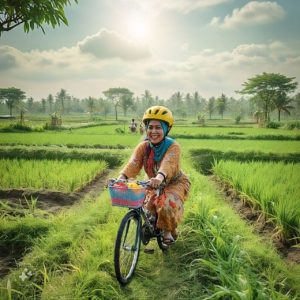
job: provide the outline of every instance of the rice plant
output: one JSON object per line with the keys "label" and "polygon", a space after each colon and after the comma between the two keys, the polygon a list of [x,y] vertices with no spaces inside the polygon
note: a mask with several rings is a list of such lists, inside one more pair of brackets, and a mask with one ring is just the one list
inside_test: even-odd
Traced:
{"label": "rice plant", "polygon": [[85,185],[97,175],[107,168],[106,162],[102,161],[80,161],[67,159],[63,161],[53,160],[43,160],[5,159],[0,159],[0,165],[2,166],[0,169],[0,188],[5,189],[15,188],[44,189],[56,190],[66,192],[73,192]]}
{"label": "rice plant", "polygon": [[299,197],[300,193],[300,164],[268,163],[261,162],[241,163],[237,162],[220,160],[216,162],[213,168],[214,172],[222,179],[230,183],[238,190],[246,194],[259,204],[260,208],[275,224],[277,228],[276,235],[286,242],[291,239],[300,237],[300,201]]}

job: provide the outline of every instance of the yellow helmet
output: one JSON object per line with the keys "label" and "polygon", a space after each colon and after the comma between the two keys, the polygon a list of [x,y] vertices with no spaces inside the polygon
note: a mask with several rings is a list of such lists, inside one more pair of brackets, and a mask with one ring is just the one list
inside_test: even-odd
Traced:
{"label": "yellow helmet", "polygon": [[174,119],[171,111],[167,108],[163,106],[153,106],[149,108],[148,108],[144,114],[142,119],[143,123],[146,123],[147,120],[158,120],[166,122],[168,125],[170,129],[174,123]]}

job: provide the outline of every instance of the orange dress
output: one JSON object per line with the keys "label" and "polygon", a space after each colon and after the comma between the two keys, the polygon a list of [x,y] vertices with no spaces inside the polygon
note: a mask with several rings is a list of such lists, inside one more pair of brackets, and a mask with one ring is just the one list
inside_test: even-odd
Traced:
{"label": "orange dress", "polygon": [[149,141],[143,141],[137,145],[128,163],[120,173],[124,175],[128,178],[135,178],[140,172],[143,167],[148,178],[155,177],[159,171],[165,175],[165,181],[166,185],[162,194],[157,198],[153,190],[149,190],[147,193],[145,204],[148,210],[153,213],[157,213],[158,218],[157,223],[157,228],[174,232],[181,220],[184,212],[183,203],[187,199],[190,186],[190,182],[188,178],[180,169],[180,158],[181,150],[179,145],[176,141],[169,147],[160,162],[155,162],[153,158],[153,153],[149,145]]}

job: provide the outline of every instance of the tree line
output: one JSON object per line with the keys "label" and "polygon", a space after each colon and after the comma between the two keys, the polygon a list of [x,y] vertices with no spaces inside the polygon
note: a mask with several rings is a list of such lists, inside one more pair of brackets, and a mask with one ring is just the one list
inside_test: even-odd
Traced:
{"label": "tree line", "polygon": [[65,89],[61,89],[56,95],[49,94],[46,98],[36,101],[31,97],[27,98],[25,92],[15,87],[5,88],[0,88],[0,97],[1,111],[5,103],[11,116],[14,110],[18,111],[22,114],[27,113],[57,114],[62,115],[74,113],[88,113],[91,115],[100,115],[105,118],[112,113],[117,121],[121,112],[125,118],[129,114],[140,117],[147,107],[154,105],[163,105],[169,107],[177,117],[184,118],[191,116],[200,119],[212,119],[212,116],[217,114],[222,119],[225,113],[236,119],[237,122],[244,118],[251,116],[266,122],[270,122],[270,114],[275,111],[277,112],[277,118],[280,122],[282,112],[289,114],[293,113],[296,118],[300,116],[300,93],[293,96],[289,96],[296,88],[298,83],[294,81],[294,78],[289,78],[281,74],[267,73],[263,73],[249,79],[242,84],[243,88],[239,91],[235,91],[241,96],[237,99],[232,97],[228,97],[223,93],[217,97],[204,98],[197,92],[183,94],[180,92],[173,93],[168,99],[163,99],[156,96],[154,97],[149,90],[145,90],[143,94],[135,97],[134,93],[127,88],[118,87],[112,88],[102,92],[103,96],[98,98],[89,96],[88,98],[80,99],[69,95]]}

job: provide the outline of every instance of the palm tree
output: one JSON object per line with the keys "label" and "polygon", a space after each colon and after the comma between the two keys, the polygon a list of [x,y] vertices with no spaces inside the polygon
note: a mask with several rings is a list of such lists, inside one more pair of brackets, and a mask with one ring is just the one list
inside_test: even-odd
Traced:
{"label": "palm tree", "polygon": [[286,112],[289,116],[290,114],[290,109],[294,109],[295,108],[291,105],[290,104],[293,100],[292,98],[288,98],[286,93],[279,91],[281,92],[277,92],[273,100],[273,103],[278,111],[278,120],[280,123],[281,111],[282,111]]}
{"label": "palm tree", "polygon": [[47,98],[47,100],[49,104],[50,114],[52,114],[52,108],[54,101],[52,94],[49,94]]}
{"label": "palm tree", "polygon": [[212,114],[215,109],[215,99],[216,98],[213,97],[209,98],[207,105],[207,110],[209,114],[209,118],[211,121],[211,118]]}

